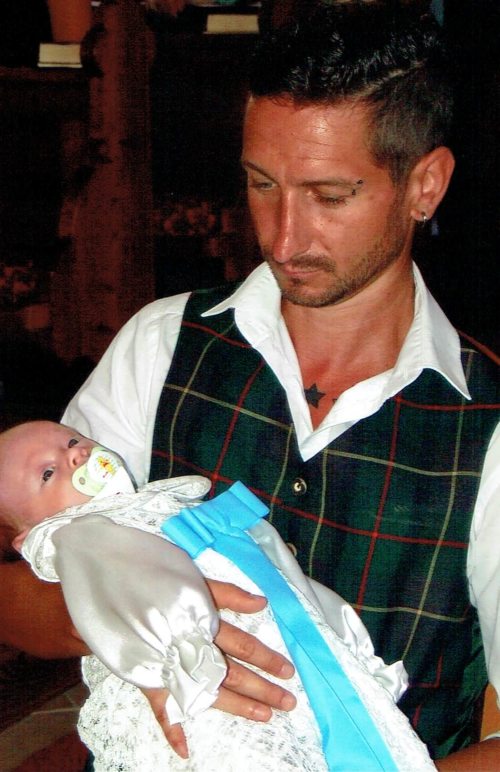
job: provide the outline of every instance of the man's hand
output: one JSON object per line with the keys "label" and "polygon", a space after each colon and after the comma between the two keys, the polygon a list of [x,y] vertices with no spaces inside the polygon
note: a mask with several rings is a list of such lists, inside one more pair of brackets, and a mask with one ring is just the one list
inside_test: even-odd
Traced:
{"label": "man's hand", "polygon": [[[294,672],[294,667],[288,660],[259,641],[253,636],[223,621],[215,641],[228,660],[228,672],[214,706],[222,710],[257,721],[268,721],[271,717],[273,708],[283,710],[290,710],[295,707],[296,699],[291,693],[250,670],[231,658],[234,658],[257,667],[270,674],[285,679],[290,678]],[[267,599],[244,591],[232,584],[209,580],[207,583],[214,599],[215,604],[219,609],[226,608],[245,613],[254,613],[265,608]]]}
{"label": "man's hand", "polygon": [[[295,707],[296,701],[293,695],[283,688],[270,682],[232,659],[234,658],[257,667],[266,672],[283,679],[290,678],[294,672],[294,667],[285,657],[269,648],[253,636],[225,622],[221,623],[215,642],[228,659],[228,672],[215,706],[230,713],[261,721],[267,721],[272,716],[271,708],[290,710]],[[261,596],[256,596],[229,583],[207,580],[208,585],[218,609],[226,608],[245,613],[254,613],[264,608],[267,604],[267,600]]]}
{"label": "man's hand", "polygon": [[[283,656],[264,645],[253,636],[225,622],[221,622],[220,630],[214,641],[227,657],[228,672],[213,706],[228,713],[241,716],[256,721],[268,722],[272,715],[272,709],[291,710],[296,706],[296,699],[290,692],[264,678],[233,659],[232,657],[257,667],[268,673],[281,678],[290,678],[294,672],[293,665]],[[244,591],[232,584],[214,581],[207,582],[217,607],[245,613],[254,613],[264,608],[267,602],[265,598]],[[165,708],[168,691],[157,689],[144,690],[143,692],[149,701],[155,716],[161,726],[167,740],[176,753],[183,758],[188,758],[188,750],[181,724],[170,725]]]}
{"label": "man's hand", "polygon": [[489,770],[495,772],[500,769],[500,739],[496,738],[491,738],[472,745],[465,749],[452,754],[445,758],[435,761],[437,769],[441,772],[486,772]]}

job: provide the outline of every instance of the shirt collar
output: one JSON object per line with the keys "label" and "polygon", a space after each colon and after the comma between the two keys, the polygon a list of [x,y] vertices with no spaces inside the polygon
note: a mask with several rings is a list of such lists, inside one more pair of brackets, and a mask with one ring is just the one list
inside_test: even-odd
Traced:
{"label": "shirt collar", "polygon": [[432,369],[439,373],[458,391],[469,400],[470,396],[461,360],[460,341],[457,332],[429,291],[417,266],[413,264],[415,287],[415,310],[413,322],[409,330],[392,373],[392,377],[396,379],[402,378],[405,383],[413,381],[423,369]]}
{"label": "shirt collar", "polygon": [[[388,387],[393,394],[417,378],[424,368],[436,370],[458,391],[466,398],[470,397],[461,361],[459,336],[427,288],[418,267],[413,263],[415,286],[415,311],[414,318],[395,365],[390,375]],[[251,345],[257,347],[265,338],[274,333],[279,326],[281,319],[279,288],[267,264],[263,263],[254,270],[230,296],[202,314],[202,316],[212,316],[234,308],[236,324]]]}
{"label": "shirt collar", "polygon": [[281,321],[281,295],[277,284],[267,263],[262,263],[246,278],[230,296],[203,313],[203,317],[213,316],[231,309],[235,309],[235,322],[242,333],[253,346],[257,346],[266,338],[275,332]]}

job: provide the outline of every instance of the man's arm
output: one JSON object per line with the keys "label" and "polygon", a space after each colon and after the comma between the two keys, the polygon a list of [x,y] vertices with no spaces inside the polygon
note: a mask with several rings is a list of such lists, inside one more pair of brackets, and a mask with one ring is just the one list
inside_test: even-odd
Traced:
{"label": "man's arm", "polygon": [[[27,563],[20,560],[13,563],[0,564],[0,617],[2,621],[0,642],[41,658],[60,658],[82,656],[89,653],[74,629],[64,603],[60,585],[41,581],[35,577]],[[233,661],[217,704],[229,712],[265,721],[271,716],[271,707],[290,709],[295,703],[293,696],[284,689],[266,681],[237,663]],[[287,678],[293,674],[293,668],[282,655],[274,652],[252,636],[223,622],[216,640],[221,649],[228,655],[249,663],[277,676]],[[250,613],[260,610],[266,602],[263,598],[255,596],[232,585],[210,581],[210,587],[217,606]]]}
{"label": "man's arm", "polygon": [[118,333],[85,383],[70,402],[62,418],[62,423],[72,426],[83,434],[111,448],[125,459],[139,487],[148,481],[154,428],[154,418],[176,344],[185,305],[189,294],[185,293],[174,297],[158,300],[145,307],[129,320]]}
{"label": "man's arm", "polygon": [[452,754],[445,758],[435,762],[437,769],[441,772],[484,772],[493,771],[497,772],[500,768],[500,739],[493,738],[473,745],[464,750]]}
{"label": "man's arm", "polygon": [[[38,580],[24,559],[12,563],[0,564],[0,619],[2,620],[0,642],[41,658],[60,658],[82,656],[89,653],[73,627],[64,602],[60,585]],[[273,708],[288,710],[295,706],[295,698],[284,689],[267,681],[233,660],[228,658],[228,673],[216,703],[217,707],[230,713],[258,721],[269,721]],[[286,679],[292,675],[293,668],[282,655],[277,654],[253,637],[223,622],[216,640],[222,651]],[[217,606],[249,613],[261,610],[266,600],[228,584],[210,581],[210,588]],[[181,724],[171,725],[165,712],[166,690],[149,690],[148,699],[168,741],[181,757],[187,758],[187,747]]]}
{"label": "man's arm", "polygon": [[[500,521],[498,517],[500,510],[500,423],[492,436],[485,459],[472,525],[467,562],[467,570],[472,603],[477,607],[484,646],[489,679],[498,693],[500,686],[500,657],[499,652],[500,636],[500,554],[498,547],[500,536]],[[436,762],[437,768],[442,771],[479,770],[483,771],[500,769],[500,739],[493,738],[476,744]]]}
{"label": "man's arm", "polygon": [[41,581],[35,577],[27,563],[23,559],[15,562],[0,564],[0,613],[1,627],[0,642],[41,658],[61,658],[81,656],[89,652],[74,629],[64,603],[60,586]]}

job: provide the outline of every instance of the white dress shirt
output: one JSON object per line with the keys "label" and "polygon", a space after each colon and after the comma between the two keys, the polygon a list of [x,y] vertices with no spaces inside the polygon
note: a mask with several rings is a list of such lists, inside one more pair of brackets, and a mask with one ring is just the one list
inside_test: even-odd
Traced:
{"label": "white dress shirt", "polygon": [[[418,268],[414,266],[415,288],[415,312],[413,321],[394,367],[355,385],[344,392],[318,427],[313,429],[303,387],[298,361],[281,313],[279,289],[267,265],[262,263],[232,295],[203,314],[208,317],[234,307],[236,324],[244,337],[260,353],[276,375],[286,393],[302,458],[307,461],[358,421],[376,412],[384,402],[416,379],[425,367],[436,370],[461,394],[470,399],[461,362],[458,335],[425,286]],[[189,292],[148,304],[122,328],[87,381],[70,403],[63,417],[63,422],[118,452],[125,458],[139,486],[148,480],[155,419],[159,399],[172,358]],[[478,608],[490,680],[500,693],[500,423],[492,437],[486,457],[472,523],[467,565],[471,601]]]}

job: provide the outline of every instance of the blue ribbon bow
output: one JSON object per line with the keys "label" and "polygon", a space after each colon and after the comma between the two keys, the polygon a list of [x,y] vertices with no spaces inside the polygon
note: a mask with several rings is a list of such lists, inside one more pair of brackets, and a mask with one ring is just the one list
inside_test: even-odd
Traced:
{"label": "blue ribbon bow", "polygon": [[330,770],[338,772],[396,772],[397,768],[388,749],[359,696],[317,628],[295,594],[274,565],[246,531],[268,513],[267,507],[240,482],[236,482],[231,488],[218,496],[193,508],[185,508],[177,515],[166,520],[161,527],[163,532],[194,559],[208,547],[227,557],[253,581],[268,599],[282,636],[301,679],[320,728],[324,753]]}

